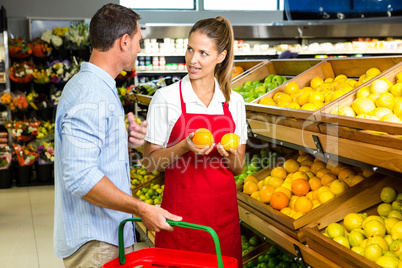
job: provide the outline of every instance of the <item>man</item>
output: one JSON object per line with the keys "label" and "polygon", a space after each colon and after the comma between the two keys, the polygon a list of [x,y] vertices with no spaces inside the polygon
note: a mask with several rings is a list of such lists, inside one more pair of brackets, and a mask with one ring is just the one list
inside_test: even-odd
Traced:
{"label": "man", "polygon": [[[147,126],[145,121],[141,126],[135,125],[133,113],[129,113],[129,139],[124,122],[124,111],[118,96],[114,78],[123,70],[132,70],[140,47],[141,32],[138,22],[140,18],[134,11],[116,4],[107,4],[97,11],[90,22],[90,38],[93,51],[89,62],[82,63],[80,72],[73,77],[66,85],[57,108],[55,138],[55,208],[54,249],[57,256],[62,258],[66,267],[99,267],[118,256],[118,245],[117,230],[120,222],[134,214],[140,216],[149,230],[154,231],[166,230],[173,231],[172,227],[166,223],[166,219],[181,220],[181,217],[173,215],[159,207],[149,205],[132,197],[130,188],[128,150],[128,146],[140,146],[143,142]],[[126,224],[124,236],[126,252],[133,251],[134,237],[133,224]]]}

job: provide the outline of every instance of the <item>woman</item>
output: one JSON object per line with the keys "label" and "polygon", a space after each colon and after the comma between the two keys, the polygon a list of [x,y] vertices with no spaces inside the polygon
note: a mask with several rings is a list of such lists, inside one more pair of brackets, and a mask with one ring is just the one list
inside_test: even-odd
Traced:
{"label": "woman", "polygon": [[[221,244],[223,256],[231,256],[237,258],[239,267],[242,267],[240,228],[234,175],[240,174],[244,168],[245,145],[247,138],[247,131],[245,117],[245,106],[241,96],[230,90],[234,57],[233,46],[233,31],[230,22],[222,17],[202,19],[191,28],[185,57],[188,74],[180,82],[158,90],[154,96],[150,105],[147,118],[149,125],[144,146],[144,164],[150,172],[165,167],[165,189],[161,206],[178,215],[182,216],[184,221],[212,227],[217,233]],[[208,233],[181,228],[177,228],[171,233],[162,231],[157,233],[155,243],[157,247],[215,253],[215,247]],[[215,143],[208,147],[197,149],[192,141],[195,131],[200,128],[207,128],[212,132]],[[240,146],[235,150],[225,151],[219,141],[225,133],[236,133],[240,138]]]}

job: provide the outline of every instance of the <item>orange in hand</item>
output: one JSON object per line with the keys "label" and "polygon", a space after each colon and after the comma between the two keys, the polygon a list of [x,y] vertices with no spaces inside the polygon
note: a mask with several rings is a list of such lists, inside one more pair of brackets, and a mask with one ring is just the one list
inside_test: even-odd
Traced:
{"label": "orange in hand", "polygon": [[193,142],[196,148],[201,149],[202,149],[207,146],[211,146],[214,142],[214,139],[212,133],[207,129],[204,128],[200,128],[196,130],[192,139]]}
{"label": "orange in hand", "polygon": [[238,146],[240,142],[240,140],[239,136],[233,133],[227,133],[222,137],[221,142],[220,142],[223,147],[226,151],[229,151],[230,149],[231,148],[235,150]]}

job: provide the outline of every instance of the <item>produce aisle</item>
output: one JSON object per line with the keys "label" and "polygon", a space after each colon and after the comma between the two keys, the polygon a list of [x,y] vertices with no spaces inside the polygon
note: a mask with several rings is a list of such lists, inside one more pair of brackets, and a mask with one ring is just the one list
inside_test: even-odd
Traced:
{"label": "produce aisle", "polygon": [[[233,80],[233,89],[245,97],[250,144],[247,153],[247,164],[242,174],[236,177],[240,218],[242,223],[244,267],[296,267],[304,265],[314,267],[399,267],[402,216],[401,211],[401,154],[398,136],[401,132],[400,110],[402,101],[400,87],[402,68],[400,57],[372,57],[317,61],[312,59],[292,60],[276,60],[256,62]],[[262,94],[255,88],[267,85],[273,77],[281,75],[283,81],[272,90],[266,89]],[[151,97],[137,95],[137,100],[145,105],[150,103]],[[256,244],[249,240],[257,235],[260,242]],[[152,179],[145,188],[153,189]],[[303,101],[303,92],[308,92],[307,98]],[[149,236],[151,244],[153,237],[152,232]],[[236,65],[245,65],[239,61]]]}

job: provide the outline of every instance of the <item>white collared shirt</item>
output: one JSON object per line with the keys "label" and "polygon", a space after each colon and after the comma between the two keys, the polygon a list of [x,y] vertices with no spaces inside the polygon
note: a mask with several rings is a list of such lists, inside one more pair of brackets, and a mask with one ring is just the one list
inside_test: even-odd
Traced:
{"label": "white collared shirt", "polygon": [[[153,97],[148,110],[147,119],[149,125],[147,131],[145,140],[154,144],[166,147],[172,130],[182,113],[181,108],[180,93],[179,82],[157,90]],[[198,98],[193,89],[188,75],[182,79],[182,92],[183,100],[186,105],[187,113],[194,114],[223,115],[223,105],[225,98],[215,78],[215,91],[212,99],[208,107]],[[238,93],[231,91],[229,106],[229,110],[231,113],[236,126],[235,132],[240,138],[240,144],[246,144],[247,140],[247,135],[246,114],[244,100]]]}

